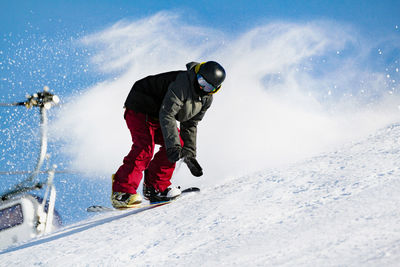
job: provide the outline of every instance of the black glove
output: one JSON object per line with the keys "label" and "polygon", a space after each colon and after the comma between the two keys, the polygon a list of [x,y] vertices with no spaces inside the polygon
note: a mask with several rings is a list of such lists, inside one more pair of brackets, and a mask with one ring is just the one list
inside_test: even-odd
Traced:
{"label": "black glove", "polygon": [[181,158],[184,158],[188,157],[195,158],[195,157],[192,151],[188,149],[184,146],[182,149],[181,154]]}
{"label": "black glove", "polygon": [[170,162],[173,163],[177,162],[182,156],[181,155],[182,148],[177,146],[169,148],[168,148],[166,152],[167,153],[167,157]]}
{"label": "black glove", "polygon": [[202,167],[200,165],[194,157],[186,157],[185,156],[184,161],[187,165],[190,171],[194,176],[199,177],[203,175]]}

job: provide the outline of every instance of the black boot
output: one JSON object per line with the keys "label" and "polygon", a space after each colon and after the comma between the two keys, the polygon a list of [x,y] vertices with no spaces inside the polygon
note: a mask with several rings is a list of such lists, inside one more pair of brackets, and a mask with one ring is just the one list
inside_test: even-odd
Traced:
{"label": "black boot", "polygon": [[174,199],[181,195],[181,190],[178,188],[172,188],[170,187],[163,191],[164,192],[159,192],[155,190],[152,186],[148,186],[145,184],[143,184],[143,197],[151,202],[169,201]]}

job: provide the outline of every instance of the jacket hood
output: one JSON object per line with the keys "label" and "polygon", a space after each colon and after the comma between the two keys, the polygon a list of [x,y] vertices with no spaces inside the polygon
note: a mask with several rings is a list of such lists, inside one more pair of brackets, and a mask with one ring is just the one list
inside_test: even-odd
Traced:
{"label": "jacket hood", "polygon": [[186,64],[187,70],[191,70],[191,69],[195,68],[196,65],[201,64],[197,62],[190,62]]}

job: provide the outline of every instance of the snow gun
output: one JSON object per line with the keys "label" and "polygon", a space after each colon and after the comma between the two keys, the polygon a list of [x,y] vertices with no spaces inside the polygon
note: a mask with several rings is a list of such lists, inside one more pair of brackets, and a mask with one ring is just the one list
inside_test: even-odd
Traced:
{"label": "snow gun", "polygon": [[[51,232],[53,228],[61,224],[61,220],[54,208],[55,206],[56,192],[53,180],[55,173],[56,165],[54,165],[46,171],[41,171],[44,161],[50,157],[47,154],[47,146],[48,124],[47,111],[60,102],[59,97],[49,92],[49,88],[46,85],[42,91],[28,96],[24,102],[6,103],[0,104],[0,106],[24,106],[30,109],[34,107],[38,107],[40,111],[40,139],[41,137],[39,155],[35,169],[31,172],[21,172],[17,173],[9,172],[4,172],[0,173],[10,175],[14,174],[29,173],[28,177],[0,196],[0,249],[15,243],[20,242],[47,233]],[[29,194],[30,191],[41,189],[46,187],[43,198]],[[36,178],[39,173],[47,173],[48,177],[46,182],[36,182]]]}

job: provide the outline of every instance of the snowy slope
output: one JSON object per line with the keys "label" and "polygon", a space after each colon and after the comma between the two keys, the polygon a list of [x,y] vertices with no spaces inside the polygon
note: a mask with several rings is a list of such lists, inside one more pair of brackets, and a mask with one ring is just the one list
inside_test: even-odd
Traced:
{"label": "snowy slope", "polygon": [[400,125],[394,125],[379,131],[363,141],[349,144],[334,152],[321,155],[285,168],[261,172],[243,177],[233,178],[213,187],[206,188],[198,195],[190,195],[169,205],[139,213],[134,211],[97,215],[89,220],[68,227],[49,236],[0,252],[0,266],[124,266],[217,266],[221,265],[232,266],[396,266],[400,263],[400,158]]}

